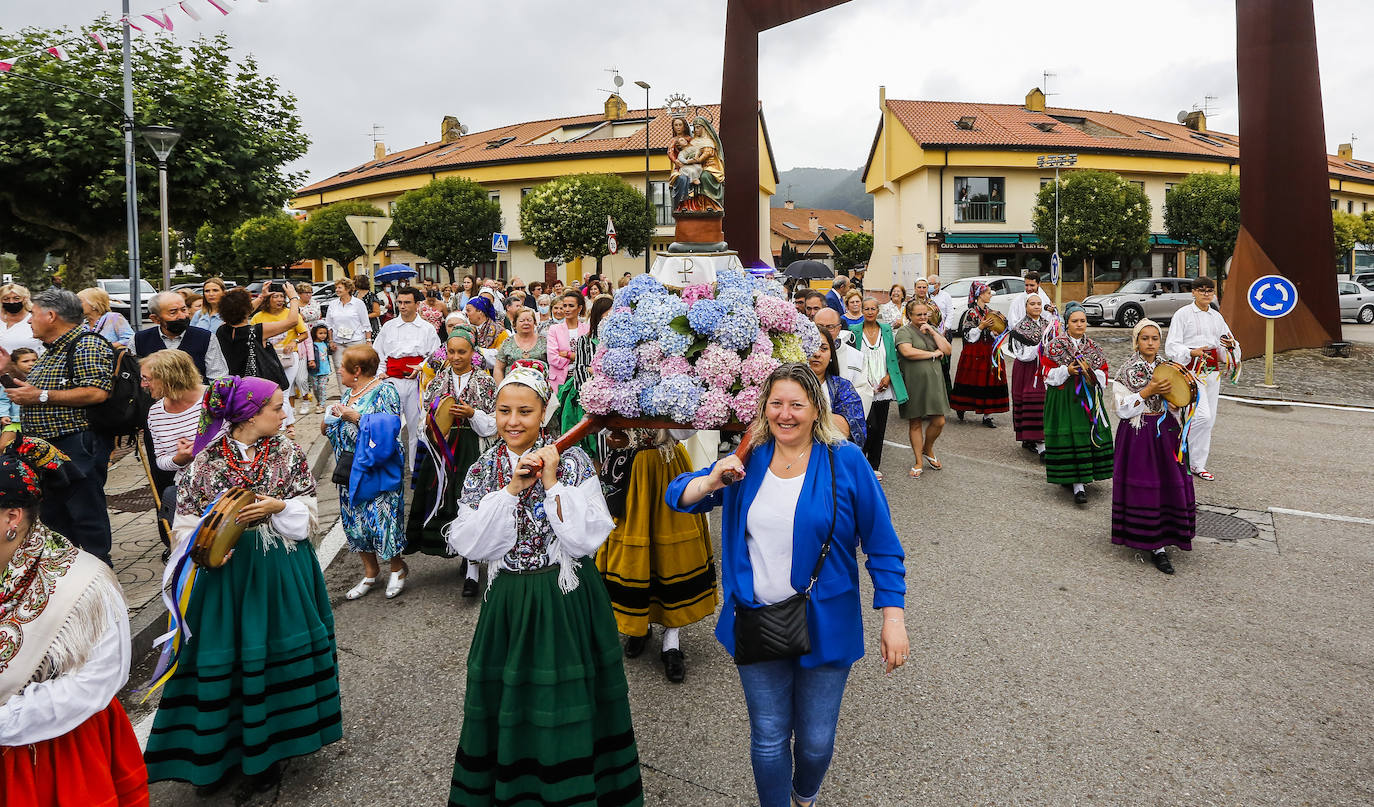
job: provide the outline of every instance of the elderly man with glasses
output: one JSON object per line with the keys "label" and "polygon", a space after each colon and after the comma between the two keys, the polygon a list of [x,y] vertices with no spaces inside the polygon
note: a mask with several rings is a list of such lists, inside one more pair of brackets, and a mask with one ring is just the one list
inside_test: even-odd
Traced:
{"label": "elderly man with glasses", "polygon": [[190,310],[182,296],[175,292],[162,292],[149,299],[149,317],[154,325],[137,333],[134,340],[134,352],[141,360],[162,349],[176,349],[189,354],[204,380],[218,379],[229,374],[219,341],[207,330],[190,325]]}
{"label": "elderly man with glasses", "polygon": [[839,315],[829,308],[824,306],[814,317],[814,322],[818,328],[829,333],[835,345],[836,359],[840,368],[840,375],[851,383],[863,403],[864,414],[866,418],[873,402],[875,390],[864,369],[862,353],[848,342],[854,338],[852,332],[842,326]]}

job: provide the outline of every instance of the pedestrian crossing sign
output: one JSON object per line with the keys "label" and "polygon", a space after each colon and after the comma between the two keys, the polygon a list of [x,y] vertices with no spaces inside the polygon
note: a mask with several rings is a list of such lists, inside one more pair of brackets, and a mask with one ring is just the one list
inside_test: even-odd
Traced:
{"label": "pedestrian crossing sign", "polygon": [[509,253],[509,235],[502,233],[492,233],[491,250],[495,253]]}

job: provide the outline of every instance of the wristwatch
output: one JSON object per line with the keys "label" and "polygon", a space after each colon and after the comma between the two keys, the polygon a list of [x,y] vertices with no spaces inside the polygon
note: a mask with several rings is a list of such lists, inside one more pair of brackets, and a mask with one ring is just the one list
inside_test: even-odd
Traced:
{"label": "wristwatch", "polygon": [[43,389],[40,393],[38,399],[39,403],[47,404],[49,397],[49,390]]}

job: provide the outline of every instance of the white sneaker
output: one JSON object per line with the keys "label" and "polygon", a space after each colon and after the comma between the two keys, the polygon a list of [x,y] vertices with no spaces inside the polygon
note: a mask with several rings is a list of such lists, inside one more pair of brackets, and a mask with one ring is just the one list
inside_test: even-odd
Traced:
{"label": "white sneaker", "polygon": [[297,411],[297,415],[307,415],[310,411],[310,407],[308,403],[309,402],[301,404]]}

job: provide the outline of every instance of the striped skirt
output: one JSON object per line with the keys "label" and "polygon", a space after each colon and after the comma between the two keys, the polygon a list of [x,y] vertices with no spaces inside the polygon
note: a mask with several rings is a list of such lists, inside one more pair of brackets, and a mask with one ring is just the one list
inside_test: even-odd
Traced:
{"label": "striped skirt", "polygon": [[643,804],[644,798],[621,649],[605,588],[590,559],[578,561],[578,587],[565,595],[558,586],[558,566],[527,573],[501,572],[492,583],[478,620],[468,655],[463,724],[453,770],[449,804],[464,807],[494,807],[498,805],[565,805],[569,807],[613,807]]}
{"label": "striped skirt", "polygon": [[1113,487],[1112,542],[1136,549],[1152,551],[1170,545],[1189,551],[1196,526],[1196,504],[1192,477],[1187,468],[1175,459],[1182,428],[1173,417],[1163,414],[1145,414],[1138,430],[1128,421],[1122,421],[1117,428]]}
{"label": "striped skirt", "polygon": [[1096,427],[1097,441],[1095,446],[1092,422],[1069,382],[1046,390],[1044,409],[1044,434],[1047,481],[1052,484],[1088,483],[1097,480],[1111,478],[1113,471],[1113,451],[1110,424],[1099,422]]}
{"label": "striped skirt", "polygon": [[990,342],[981,339],[975,343],[965,341],[959,360],[950,396],[950,408],[956,411],[970,411],[987,414],[1005,412],[1009,409],[1007,383],[991,362],[992,348]]}
{"label": "striped skirt", "polygon": [[1016,441],[1044,441],[1043,414],[1045,398],[1045,380],[1038,377],[1038,362],[1012,361],[1012,384],[1013,420]]}
{"label": "striped skirt", "polygon": [[199,785],[212,784],[236,769],[246,775],[259,774],[279,760],[311,753],[342,738],[342,729],[333,618],[325,583],[314,549],[308,541],[298,541],[290,551],[278,542],[266,549],[256,529],[244,533],[231,560],[219,569],[201,569],[186,613],[193,636],[183,650],[175,673],[164,687],[145,754],[149,781],[176,779]]}
{"label": "striped skirt", "polygon": [[651,623],[673,628],[690,625],[714,614],[718,600],[709,526],[705,516],[678,512],[668,507],[663,498],[668,485],[678,475],[692,470],[686,450],[677,444],[672,462],[665,463],[657,449],[640,450],[635,455],[628,485],[625,512],[596,556],[597,566],[604,578],[620,634],[645,636]]}

